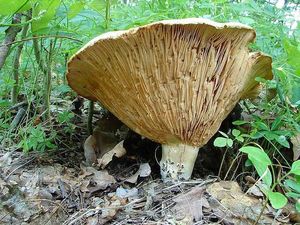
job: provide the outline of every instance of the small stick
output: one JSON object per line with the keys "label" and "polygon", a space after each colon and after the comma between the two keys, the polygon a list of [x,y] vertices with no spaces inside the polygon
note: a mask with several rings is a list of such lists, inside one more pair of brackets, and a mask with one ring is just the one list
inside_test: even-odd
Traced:
{"label": "small stick", "polygon": [[93,134],[93,127],[92,123],[94,110],[94,101],[89,101],[88,116],[88,122],[87,124],[88,134],[91,135]]}
{"label": "small stick", "polygon": [[11,129],[12,130],[16,128],[24,117],[26,113],[26,110],[24,108],[20,108],[17,113],[17,114],[11,123],[10,127],[11,126],[10,130]]}
{"label": "small stick", "polygon": [[57,181],[59,185],[62,195],[63,199],[67,198],[68,195],[67,195],[64,185],[63,181],[59,178]]}
{"label": "small stick", "polygon": [[11,111],[20,107],[22,107],[28,104],[28,102],[27,101],[23,101],[21,102],[16,104],[10,107],[9,110],[11,110]]}

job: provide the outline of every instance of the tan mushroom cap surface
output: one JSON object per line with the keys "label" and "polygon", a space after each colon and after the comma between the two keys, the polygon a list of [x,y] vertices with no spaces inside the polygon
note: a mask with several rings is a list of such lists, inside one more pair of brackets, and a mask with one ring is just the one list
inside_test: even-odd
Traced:
{"label": "tan mushroom cap surface", "polygon": [[271,58],[261,53],[250,53],[247,46],[255,39],[255,31],[250,27],[237,23],[217,23],[209,20],[193,18],[193,19],[172,20],[162,21],[125,31],[110,32],[99,36],[88,43],[72,57],[68,65],[67,78],[70,86],[80,95],[89,99],[99,101],[110,111],[129,127],[139,134],[162,144],[171,144],[182,143],[194,146],[202,146],[216,133],[222,122],[240,99],[253,94],[257,88],[258,83],[254,80],[258,76],[272,80]]}

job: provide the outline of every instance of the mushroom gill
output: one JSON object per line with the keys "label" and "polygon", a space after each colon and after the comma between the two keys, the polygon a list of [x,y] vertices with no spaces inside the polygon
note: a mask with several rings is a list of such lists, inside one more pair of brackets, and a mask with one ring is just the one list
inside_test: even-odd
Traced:
{"label": "mushroom gill", "polygon": [[72,57],[68,65],[67,77],[69,84],[78,94],[90,99],[99,101],[126,125],[139,134],[162,144],[163,153],[160,161],[162,178],[170,177],[174,179],[189,179],[191,175],[199,147],[203,146],[218,130],[222,122],[241,98],[246,98],[253,95],[258,88],[258,83],[254,80],[257,76],[272,80],[271,58],[258,52],[250,53],[247,45],[255,39],[255,30],[245,25],[237,23],[217,23],[209,20],[193,18],[189,19],[161,21],[125,31],[110,32],[99,36],[88,43]]}

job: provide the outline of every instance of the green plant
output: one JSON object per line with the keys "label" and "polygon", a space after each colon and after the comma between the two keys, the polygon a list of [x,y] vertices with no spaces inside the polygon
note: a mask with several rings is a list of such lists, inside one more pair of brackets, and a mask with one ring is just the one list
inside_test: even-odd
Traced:
{"label": "green plant", "polygon": [[[282,176],[277,177],[275,173],[277,165],[273,164],[269,157],[261,147],[257,145],[258,146],[244,146],[239,149],[242,152],[247,154],[248,158],[260,177],[262,184],[258,185],[263,193],[267,196],[267,201],[269,200],[273,208],[279,209],[285,206],[287,202],[287,197],[292,197],[294,198],[299,196],[299,191],[300,183],[298,178],[296,177],[300,175],[300,160],[293,162],[293,163],[289,171],[285,172],[286,173]],[[288,187],[290,190],[286,194],[275,191],[275,189],[278,185],[284,188]],[[299,204],[298,200],[295,205],[296,211],[300,212]]]}
{"label": "green plant", "polygon": [[23,149],[24,152],[29,152],[30,150],[39,151],[44,151],[47,149],[52,149],[56,147],[52,142],[55,136],[55,132],[52,132],[50,137],[47,135],[44,129],[41,125],[37,125],[36,127],[30,127],[26,129],[25,128],[21,134],[22,138],[19,144],[19,147]]}
{"label": "green plant", "polygon": [[75,126],[72,122],[72,120],[74,117],[74,113],[66,111],[63,112],[58,114],[57,118],[57,122],[61,125],[63,125],[63,129],[66,133],[71,134],[74,132]]}

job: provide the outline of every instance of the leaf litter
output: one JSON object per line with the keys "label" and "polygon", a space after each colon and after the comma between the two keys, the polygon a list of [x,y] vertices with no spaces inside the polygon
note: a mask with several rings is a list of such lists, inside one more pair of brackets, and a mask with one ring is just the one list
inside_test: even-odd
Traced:
{"label": "leaf litter", "polygon": [[[164,183],[154,177],[149,164],[140,162],[130,169],[127,168],[128,159],[124,159],[124,165],[119,161],[111,160],[112,165],[103,170],[98,166],[87,166],[77,161],[81,165],[72,167],[67,160],[71,160],[68,155],[57,163],[52,157],[33,153],[26,155],[16,151],[9,154],[1,150],[0,160],[1,164],[0,189],[1,208],[0,213],[0,224],[63,224],[67,225],[76,224],[94,225],[99,224],[214,224],[253,224],[263,209],[263,196],[255,188],[255,184],[248,192],[244,193],[238,183],[233,181],[221,181],[213,177],[199,178],[188,181],[174,183],[168,182]],[[293,214],[292,209],[287,207],[279,213],[274,211],[271,207],[266,207],[263,212],[257,224],[291,224],[292,219],[298,218]]]}

